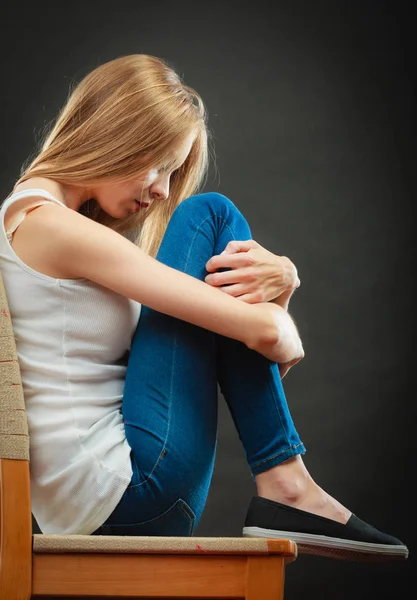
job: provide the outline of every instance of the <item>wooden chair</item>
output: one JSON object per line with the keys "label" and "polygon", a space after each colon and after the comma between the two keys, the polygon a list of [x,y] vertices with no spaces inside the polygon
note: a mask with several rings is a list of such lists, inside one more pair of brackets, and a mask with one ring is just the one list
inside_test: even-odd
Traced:
{"label": "wooden chair", "polygon": [[29,471],[29,441],[21,378],[9,309],[0,272],[0,600],[27,600],[31,598],[135,598],[243,598],[249,600],[278,600],[284,597],[284,572],[286,564],[296,559],[297,546],[293,541],[236,537],[143,537],[121,536],[55,535],[32,534]]}

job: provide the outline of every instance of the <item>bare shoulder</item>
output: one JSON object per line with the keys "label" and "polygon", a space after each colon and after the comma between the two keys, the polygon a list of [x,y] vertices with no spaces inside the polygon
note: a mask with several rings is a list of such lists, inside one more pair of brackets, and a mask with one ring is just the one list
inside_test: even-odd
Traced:
{"label": "bare shoulder", "polygon": [[55,278],[64,279],[94,278],[94,270],[88,274],[87,264],[98,265],[111,252],[120,254],[139,251],[134,245],[119,234],[73,210],[48,202],[28,211],[27,215],[14,234],[12,245],[14,251],[23,262],[35,270]]}
{"label": "bare shoulder", "polygon": [[[54,197],[58,199],[61,199],[60,186],[56,181],[41,177],[33,177],[18,184],[17,184],[9,195],[16,194],[30,189],[32,191],[38,188],[48,192]],[[26,211],[30,210],[31,205],[36,205],[37,202],[46,200],[43,195],[30,194],[14,201],[7,209],[4,216],[4,220],[6,231],[10,228],[12,224],[21,211]]]}

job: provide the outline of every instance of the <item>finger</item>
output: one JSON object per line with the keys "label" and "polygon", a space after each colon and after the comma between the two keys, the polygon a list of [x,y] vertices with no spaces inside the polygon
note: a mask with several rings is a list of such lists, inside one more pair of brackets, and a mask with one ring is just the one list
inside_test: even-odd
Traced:
{"label": "finger", "polygon": [[235,284],[223,286],[219,288],[221,291],[229,295],[234,297],[238,297],[243,295],[248,292],[247,286],[244,284],[238,283],[240,284]]}
{"label": "finger", "polygon": [[250,293],[243,294],[241,295],[236,297],[240,300],[246,303],[253,304],[255,304],[263,301],[264,300],[260,299],[260,294],[256,292],[252,292]]}
{"label": "finger", "polygon": [[249,239],[245,241],[233,240],[229,242],[223,252],[225,253],[232,254],[240,252],[245,252],[251,249],[259,247],[259,244],[254,240]]}
{"label": "finger", "polygon": [[233,270],[222,272],[211,273],[205,277],[205,282],[213,286],[220,286],[241,283],[253,283],[253,279],[247,275],[244,270],[237,269]]}
{"label": "finger", "polygon": [[209,273],[217,270],[221,268],[229,268],[234,269],[252,266],[256,262],[252,254],[245,252],[235,254],[222,254],[214,256],[206,263],[206,269]]}

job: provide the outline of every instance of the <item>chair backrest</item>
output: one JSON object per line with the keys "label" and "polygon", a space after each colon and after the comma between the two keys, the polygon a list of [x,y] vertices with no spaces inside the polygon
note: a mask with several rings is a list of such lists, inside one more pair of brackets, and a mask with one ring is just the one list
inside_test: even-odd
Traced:
{"label": "chair backrest", "polygon": [[2,276],[0,271],[0,458],[23,460],[29,460],[29,441],[27,421],[23,394],[21,377],[10,313]]}
{"label": "chair backrest", "polygon": [[22,385],[15,340],[10,313],[2,276],[0,271],[0,591],[1,598],[16,597],[16,589],[19,589],[19,598],[30,597],[31,581],[32,532],[29,468],[29,441],[27,420]]}

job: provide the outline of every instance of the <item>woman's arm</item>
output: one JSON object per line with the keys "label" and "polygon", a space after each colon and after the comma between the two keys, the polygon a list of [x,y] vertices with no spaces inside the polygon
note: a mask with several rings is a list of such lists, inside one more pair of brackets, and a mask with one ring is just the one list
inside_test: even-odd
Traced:
{"label": "woman's arm", "polygon": [[42,251],[52,269],[59,269],[68,278],[86,278],[158,311],[228,337],[241,341],[251,348],[260,352],[275,362],[282,362],[302,345],[292,319],[285,310],[270,303],[251,305],[229,296],[199,280],[169,267],[150,257],[135,245],[114,231],[83,216],[72,210],[65,210],[56,205],[46,204],[31,212],[27,217],[36,232],[36,243],[42,245]]}
{"label": "woman's arm", "polygon": [[[206,269],[211,273],[205,278],[206,282],[227,294],[247,303],[270,302],[279,306],[287,312],[291,296],[300,284],[296,267],[287,257],[275,255],[261,246],[254,240],[232,240],[221,254],[213,257],[207,262]],[[295,346],[293,356],[288,352],[284,360],[278,360],[281,378],[284,378],[288,371],[304,357],[304,353],[299,346]],[[221,268],[232,269],[224,272],[217,272]]]}

